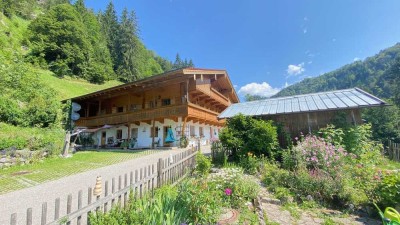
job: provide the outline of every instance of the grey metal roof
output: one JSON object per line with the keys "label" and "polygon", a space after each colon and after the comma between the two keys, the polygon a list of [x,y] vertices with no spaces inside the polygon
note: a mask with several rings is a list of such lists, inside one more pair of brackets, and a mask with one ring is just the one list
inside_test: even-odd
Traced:
{"label": "grey metal roof", "polygon": [[233,117],[235,115],[240,113],[251,116],[272,115],[297,113],[334,110],[360,108],[387,105],[387,103],[380,99],[358,88],[354,88],[350,89],[340,90],[326,92],[322,92],[303,95],[290,96],[286,97],[276,98],[233,104],[221,113],[218,117],[220,119]]}

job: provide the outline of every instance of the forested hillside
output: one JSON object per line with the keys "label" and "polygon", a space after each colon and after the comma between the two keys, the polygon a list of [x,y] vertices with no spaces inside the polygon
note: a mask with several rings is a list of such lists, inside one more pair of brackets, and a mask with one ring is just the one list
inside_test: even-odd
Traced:
{"label": "forested hillside", "polygon": [[134,11],[129,11],[125,9],[118,15],[111,1],[105,11],[97,13],[85,7],[83,0],[70,1],[66,0],[0,0],[0,127],[0,150],[14,147],[33,149],[44,148],[51,152],[61,150],[54,146],[60,146],[63,140],[61,136],[52,136],[50,140],[37,134],[53,133],[62,134],[62,130],[66,120],[66,109],[60,100],[121,84],[164,72],[170,70],[185,67],[194,66],[192,60],[182,59],[178,53],[174,63],[160,56],[145,47],[140,38],[139,27]]}
{"label": "forested hillside", "polygon": [[361,88],[393,104],[395,106],[382,108],[363,110],[363,117],[366,121],[372,123],[374,138],[384,141],[388,139],[393,139],[400,142],[400,112],[399,108],[400,104],[400,44],[397,44],[392,47],[383,50],[377,54],[362,61],[357,61],[330,72],[314,78],[307,78],[300,82],[290,86],[282,90],[273,97],[285,96],[325,91],[357,87]]}
{"label": "forested hillside", "polygon": [[400,44],[396,44],[395,46],[383,50],[374,56],[368,58],[363,61],[356,61],[331,72],[326,73],[320,76],[312,78],[307,78],[300,82],[290,86],[280,91],[275,97],[309,93],[324,91],[357,87],[361,88],[382,98],[390,98],[395,95],[395,91],[399,88],[398,84],[392,82],[394,77],[399,76],[399,72],[398,67],[400,59]]}

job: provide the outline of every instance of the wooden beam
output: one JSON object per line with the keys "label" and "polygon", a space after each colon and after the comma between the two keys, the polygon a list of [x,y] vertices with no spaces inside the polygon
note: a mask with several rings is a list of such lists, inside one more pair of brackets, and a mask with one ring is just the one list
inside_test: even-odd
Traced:
{"label": "wooden beam", "polygon": [[142,120],[144,121],[140,121],[149,125],[152,125],[152,120]]}

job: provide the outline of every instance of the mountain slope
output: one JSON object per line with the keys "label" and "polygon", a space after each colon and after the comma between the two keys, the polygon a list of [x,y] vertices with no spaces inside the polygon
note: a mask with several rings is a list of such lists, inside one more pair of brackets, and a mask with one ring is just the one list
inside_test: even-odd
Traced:
{"label": "mountain slope", "polygon": [[388,81],[388,77],[392,71],[394,65],[400,58],[400,44],[397,44],[381,51],[377,54],[362,61],[358,61],[351,63],[331,72],[326,73],[320,76],[311,78],[307,78],[300,82],[283,89],[277,94],[274,97],[302,94],[348,88],[357,87],[361,88],[382,98],[390,98],[393,94],[392,92],[393,88],[400,88],[400,87],[395,87]]}

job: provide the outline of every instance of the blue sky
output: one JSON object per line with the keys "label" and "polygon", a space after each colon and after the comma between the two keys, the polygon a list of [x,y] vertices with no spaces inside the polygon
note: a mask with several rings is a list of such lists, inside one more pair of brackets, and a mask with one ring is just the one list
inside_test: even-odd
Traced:
{"label": "blue sky", "polygon": [[[119,14],[124,7],[136,12],[139,22],[141,38],[147,47],[159,55],[174,61],[177,52],[184,58],[192,58],[198,68],[214,68],[227,70],[234,85],[241,96],[247,93],[268,96],[275,93],[286,85],[295,83],[307,77],[315,76],[331,71],[356,60],[362,60],[400,41],[400,0],[378,0],[374,1],[360,0],[290,0],[253,0],[249,1],[227,0],[117,0],[113,2]],[[85,4],[96,11],[105,9],[110,0],[86,0]]]}

